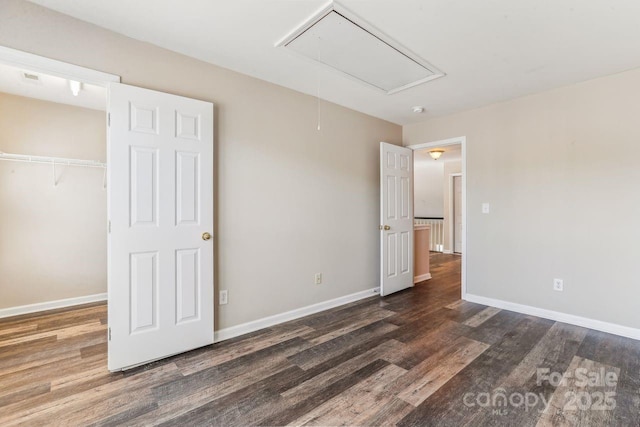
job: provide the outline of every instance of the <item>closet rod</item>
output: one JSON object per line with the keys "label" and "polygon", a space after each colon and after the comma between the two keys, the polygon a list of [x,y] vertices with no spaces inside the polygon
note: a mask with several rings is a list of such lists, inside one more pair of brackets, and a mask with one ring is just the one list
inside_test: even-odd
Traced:
{"label": "closet rod", "polygon": [[14,161],[36,163],[73,166],[101,168],[106,168],[107,164],[98,161],[88,160],[74,159],[53,157],[12,154],[0,152],[0,160]]}

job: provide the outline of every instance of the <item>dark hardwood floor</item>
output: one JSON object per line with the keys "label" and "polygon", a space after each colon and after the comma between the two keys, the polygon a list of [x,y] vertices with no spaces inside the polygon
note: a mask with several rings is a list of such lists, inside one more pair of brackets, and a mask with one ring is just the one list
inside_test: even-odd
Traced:
{"label": "dark hardwood floor", "polygon": [[460,257],[453,255],[432,254],[432,279],[408,290],[384,298],[374,297],[121,373],[106,372],[106,305],[100,304],[0,320],[0,426],[23,425],[57,425],[200,426],[291,425],[508,426],[604,425],[640,426],[640,342],[569,325],[460,301]]}

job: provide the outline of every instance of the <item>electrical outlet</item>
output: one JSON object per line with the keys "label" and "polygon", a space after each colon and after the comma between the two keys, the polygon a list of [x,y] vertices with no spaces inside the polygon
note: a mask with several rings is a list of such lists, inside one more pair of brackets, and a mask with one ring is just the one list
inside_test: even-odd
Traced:
{"label": "electrical outlet", "polygon": [[316,273],[314,277],[314,282],[317,286],[318,285],[322,284],[322,273]]}
{"label": "electrical outlet", "polygon": [[556,291],[563,291],[563,279],[560,279],[556,278],[554,279],[553,280],[553,289]]}
{"label": "electrical outlet", "polygon": [[219,305],[224,305],[228,304],[228,290],[221,290],[219,293]]}

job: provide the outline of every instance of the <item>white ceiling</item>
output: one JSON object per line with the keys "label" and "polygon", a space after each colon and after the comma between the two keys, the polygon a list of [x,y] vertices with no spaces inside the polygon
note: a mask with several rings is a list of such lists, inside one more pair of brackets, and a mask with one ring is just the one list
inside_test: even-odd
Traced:
{"label": "white ceiling", "polygon": [[[320,78],[320,96],[330,101],[400,124],[422,121],[430,117],[468,109],[630,69],[640,67],[640,1],[636,0],[362,0],[340,0],[341,4],[447,74],[442,78],[390,95],[385,94],[273,45],[328,3],[324,0],[138,0],[31,0],[36,3],[129,36],[312,95],[316,95]],[[428,110],[423,114],[412,113],[411,106],[422,105]]]}
{"label": "white ceiling", "polygon": [[[0,92],[26,97],[98,110],[106,110],[106,88],[83,83],[82,89],[77,96],[73,96],[69,86],[68,80],[58,77],[30,71],[25,69],[13,67],[5,64],[0,64]],[[22,71],[26,71],[31,74],[40,76],[38,82],[22,78]]]}

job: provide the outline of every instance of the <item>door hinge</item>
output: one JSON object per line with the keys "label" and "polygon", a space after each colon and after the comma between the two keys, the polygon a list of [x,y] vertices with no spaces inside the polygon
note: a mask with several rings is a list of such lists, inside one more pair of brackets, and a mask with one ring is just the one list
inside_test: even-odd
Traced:
{"label": "door hinge", "polygon": [[107,123],[108,121],[108,127],[110,127],[110,116],[111,118],[110,113],[108,113],[108,118]]}
{"label": "door hinge", "polygon": [[111,341],[111,329],[109,326],[108,331],[108,340]]}
{"label": "door hinge", "polygon": [[109,219],[108,224],[108,233],[111,233],[111,222]]}

